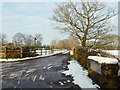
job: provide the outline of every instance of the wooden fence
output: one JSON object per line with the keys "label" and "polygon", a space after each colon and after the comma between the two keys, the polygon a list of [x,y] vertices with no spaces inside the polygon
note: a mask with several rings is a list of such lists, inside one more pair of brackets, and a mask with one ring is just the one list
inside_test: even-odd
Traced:
{"label": "wooden fence", "polygon": [[1,47],[0,48],[0,58],[20,58],[32,55],[30,51],[30,48],[28,47],[14,46],[3,46]]}
{"label": "wooden fence", "polygon": [[37,48],[36,53],[40,55],[45,55],[49,54],[58,53],[65,51],[68,51],[65,49],[61,49],[63,50],[57,49],[49,49],[41,48]]}

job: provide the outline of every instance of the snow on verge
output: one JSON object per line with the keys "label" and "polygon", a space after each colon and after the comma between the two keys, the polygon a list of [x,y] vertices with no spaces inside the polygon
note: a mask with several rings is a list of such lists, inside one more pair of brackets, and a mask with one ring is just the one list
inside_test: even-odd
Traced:
{"label": "snow on verge", "polygon": [[106,52],[113,55],[118,56],[120,50],[103,50]]}
{"label": "snow on verge", "polygon": [[73,83],[78,85],[82,88],[96,88],[97,90],[97,86],[99,89],[99,86],[97,84],[93,84],[93,82],[88,76],[88,71],[87,70],[83,70],[83,68],[76,60],[67,61],[71,64],[68,65],[68,68],[69,70],[62,72],[63,74],[68,75],[72,75],[73,79],[74,79]]}
{"label": "snow on verge", "polygon": [[91,59],[98,62],[99,63],[114,64],[117,64],[118,62],[118,60],[116,59],[104,57],[96,56],[88,56],[88,59]]}
{"label": "snow on verge", "polygon": [[70,52],[68,51],[62,51],[60,52],[55,52],[52,54],[40,55],[33,57],[27,57],[23,58],[11,59],[13,58],[5,59],[0,59],[0,63],[2,61],[7,61],[5,62],[10,61],[22,61],[26,60],[35,59],[42,57],[46,57],[50,56],[61,53],[65,53],[63,54]]}
{"label": "snow on verge", "polygon": [[47,54],[49,55],[44,55],[32,57],[20,58],[14,59],[8,58],[10,59],[0,59],[0,61],[21,61],[25,60],[34,59],[42,57],[46,57],[54,55],[55,54]]}

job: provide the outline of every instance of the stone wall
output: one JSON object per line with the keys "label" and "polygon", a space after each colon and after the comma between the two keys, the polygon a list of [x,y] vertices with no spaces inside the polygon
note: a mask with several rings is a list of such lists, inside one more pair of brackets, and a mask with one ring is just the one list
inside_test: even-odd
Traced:
{"label": "stone wall", "polygon": [[[89,77],[96,83],[99,85],[100,85],[100,86],[103,90],[107,88],[112,88],[116,89],[120,88],[120,82],[119,84],[120,78],[120,76],[118,76],[118,72],[119,68],[118,64],[103,64],[99,65],[100,67],[98,68],[90,65],[93,65],[89,62],[92,61],[87,59],[89,55],[90,56],[99,56],[113,58],[117,58],[115,57],[114,56],[100,50],[96,50],[88,48],[79,47],[75,47],[73,51],[74,51],[73,55],[76,60],[85,68],[88,70]],[[91,67],[95,67],[93,68],[91,70]],[[98,69],[100,70],[97,70]],[[95,71],[96,70],[98,71]]]}

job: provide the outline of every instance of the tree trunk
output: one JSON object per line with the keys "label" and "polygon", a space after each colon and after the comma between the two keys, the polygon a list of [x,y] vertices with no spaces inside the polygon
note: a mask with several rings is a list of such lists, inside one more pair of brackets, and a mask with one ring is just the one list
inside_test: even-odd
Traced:
{"label": "tree trunk", "polygon": [[83,40],[82,43],[82,47],[86,47],[86,40]]}
{"label": "tree trunk", "polygon": [[86,30],[86,33],[85,31],[84,36],[82,40],[82,47],[86,47],[86,42],[87,32],[89,30]]}

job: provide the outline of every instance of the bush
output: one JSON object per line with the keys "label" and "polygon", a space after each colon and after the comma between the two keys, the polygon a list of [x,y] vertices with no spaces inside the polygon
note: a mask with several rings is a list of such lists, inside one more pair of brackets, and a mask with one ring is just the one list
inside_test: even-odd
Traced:
{"label": "bush", "polygon": [[76,47],[74,53],[74,55],[73,55],[76,60],[85,68],[87,69],[87,65],[88,61],[87,59],[88,55],[87,49],[85,48],[80,47]]}

